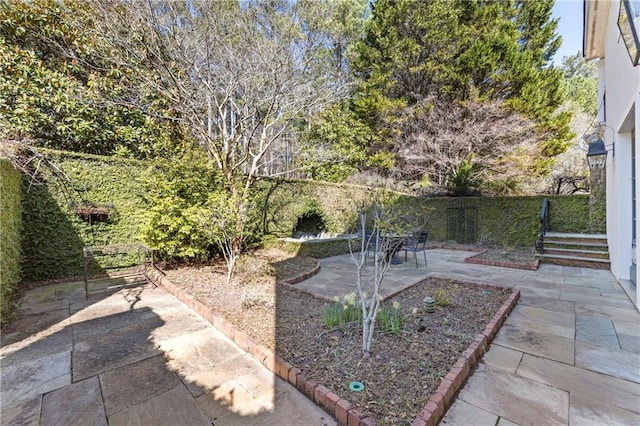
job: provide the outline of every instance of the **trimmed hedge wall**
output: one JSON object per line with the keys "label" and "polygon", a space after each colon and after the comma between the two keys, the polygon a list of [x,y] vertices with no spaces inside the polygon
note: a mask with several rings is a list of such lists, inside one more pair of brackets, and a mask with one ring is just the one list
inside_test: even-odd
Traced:
{"label": "trimmed hedge wall", "polygon": [[267,233],[279,237],[290,237],[299,218],[308,213],[315,213],[324,219],[329,233],[350,233],[358,228],[357,205],[371,203],[375,194],[384,193],[397,210],[423,217],[416,222],[426,223],[430,240],[448,241],[448,208],[462,200],[466,206],[475,207],[478,213],[477,222],[477,238],[487,245],[500,246],[532,246],[540,229],[539,217],[543,198],[550,199],[550,230],[558,232],[591,232],[589,195],[509,197],[468,197],[462,198],[442,197],[432,198],[416,197],[358,186],[291,180],[282,180],[271,183],[267,214]]}
{"label": "trimmed hedge wall", "polygon": [[[83,275],[82,247],[89,245],[100,245],[139,242],[138,231],[140,227],[140,212],[145,208],[138,179],[146,164],[132,160],[55,151],[43,150],[49,159],[68,175],[71,181],[71,188],[65,187],[59,179],[52,179],[42,186],[32,186],[30,190],[24,193],[22,201],[24,226],[22,267],[24,281],[38,281]],[[95,216],[88,217],[77,214],[72,208],[84,205],[103,206],[109,213],[108,218]],[[94,273],[99,265],[92,265]]]}
{"label": "trimmed hedge wall", "polygon": [[20,199],[21,195],[21,175],[8,161],[0,159],[0,268],[0,321],[5,322],[14,293],[21,279],[20,262],[22,215]]}
{"label": "trimmed hedge wall", "polygon": [[[22,246],[22,280],[37,281],[79,276],[83,273],[82,246],[137,242],[143,220],[142,213],[146,207],[140,179],[147,163],[124,159],[46,150],[45,154],[70,177],[72,190],[68,192],[58,180],[52,180],[43,186],[34,186],[22,196],[23,223]],[[454,203],[460,203],[461,198],[421,198],[367,187],[285,179],[262,179],[257,186],[258,198],[262,200],[263,216],[262,226],[266,239],[291,236],[300,217],[312,214],[322,217],[327,233],[350,233],[358,229],[358,206],[370,204],[376,196],[383,199],[397,211],[416,219],[430,231],[429,240],[449,241],[447,226],[448,208]],[[487,245],[504,246],[532,246],[539,229],[539,215],[543,196],[531,197],[463,198],[464,203],[477,209],[477,239]],[[550,196],[551,230],[562,232],[589,232],[593,228],[594,218],[589,216],[589,196],[585,195]],[[112,206],[107,221],[87,220],[74,212],[73,207],[83,203]],[[319,257],[338,251],[349,251],[345,241],[335,246],[320,245],[288,246],[289,250]]]}

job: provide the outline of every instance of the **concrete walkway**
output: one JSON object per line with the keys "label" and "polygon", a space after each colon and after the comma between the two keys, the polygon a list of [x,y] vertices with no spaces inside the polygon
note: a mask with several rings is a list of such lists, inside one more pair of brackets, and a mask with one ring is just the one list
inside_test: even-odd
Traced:
{"label": "concrete walkway", "polygon": [[[108,297],[86,301],[77,282],[34,289],[23,300],[24,319],[13,327],[21,332],[2,335],[0,380],[0,424],[152,424],[156,425],[239,424],[316,425],[335,423],[292,387],[278,379],[186,307],[159,288],[145,287],[121,291]],[[640,315],[609,271],[545,265],[535,272],[463,263],[465,258],[475,253],[437,249],[427,251],[428,266],[419,255],[420,269],[412,261],[393,266],[384,283],[384,295],[392,294],[431,275],[520,288],[521,299],[444,419],[442,425],[519,425],[542,424],[585,425],[640,424]],[[354,292],[354,266],[348,255],[321,260],[321,272],[295,286],[328,298]]]}
{"label": "concrete walkway", "polygon": [[82,283],[65,283],[38,288],[28,292],[22,300],[21,319],[10,327],[17,332],[3,334],[0,355],[0,425],[168,425],[334,425],[335,421],[295,389],[275,376],[262,365],[163,289],[147,285],[100,297],[94,296],[85,301]]}

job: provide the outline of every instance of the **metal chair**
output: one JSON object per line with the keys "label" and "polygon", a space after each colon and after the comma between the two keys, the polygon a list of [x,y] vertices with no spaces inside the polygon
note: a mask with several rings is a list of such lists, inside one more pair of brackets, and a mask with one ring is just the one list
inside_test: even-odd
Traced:
{"label": "metal chair", "polygon": [[417,251],[422,251],[424,258],[426,267],[427,261],[425,249],[428,233],[427,231],[422,231],[417,239],[408,239],[400,250],[405,250],[405,261],[407,261],[407,252],[413,252],[417,268],[418,268],[417,255]]}

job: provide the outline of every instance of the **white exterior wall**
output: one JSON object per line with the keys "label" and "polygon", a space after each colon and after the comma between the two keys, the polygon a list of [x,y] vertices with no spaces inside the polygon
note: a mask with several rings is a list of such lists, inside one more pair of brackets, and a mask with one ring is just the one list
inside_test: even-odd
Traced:
{"label": "white exterior wall", "polygon": [[[633,66],[617,25],[619,9],[619,1],[613,1],[610,6],[604,50],[605,58],[600,61],[600,74],[599,89],[604,90],[606,94],[604,110],[597,119],[606,121],[605,143],[609,152],[606,163],[607,207],[607,231],[611,262],[611,271],[618,279],[629,280],[632,258],[636,258],[636,264],[640,263],[637,251],[632,250],[632,228],[631,129],[636,128],[636,157],[640,152],[640,84],[640,66]],[[640,197],[636,196],[636,212],[640,213]],[[640,176],[638,162],[636,161],[636,177]],[[640,237],[638,220],[636,226],[636,235]],[[638,300],[636,305],[640,306],[640,292],[636,292]],[[603,93],[599,93],[599,104]],[[640,185],[636,184],[636,194]],[[611,150],[614,143],[615,153]]]}

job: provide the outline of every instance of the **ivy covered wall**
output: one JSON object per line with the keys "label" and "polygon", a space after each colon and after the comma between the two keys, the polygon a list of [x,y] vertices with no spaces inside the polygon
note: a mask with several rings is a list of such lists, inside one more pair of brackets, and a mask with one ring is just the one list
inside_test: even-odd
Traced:
{"label": "ivy covered wall", "polygon": [[[339,233],[353,232],[357,227],[357,210],[359,205],[370,203],[376,194],[381,195],[398,210],[418,217],[414,223],[424,223],[430,240],[446,241],[451,239],[449,221],[457,219],[449,209],[461,204],[477,211],[476,242],[482,241],[485,245],[502,246],[532,246],[540,229],[539,215],[544,196],[512,197],[468,197],[462,198],[440,197],[434,198],[416,197],[364,187],[304,181],[282,180],[270,183],[269,194],[265,221],[267,233],[280,237],[291,236],[299,217],[309,212],[315,213],[324,218],[328,232]],[[594,223],[590,216],[589,195],[546,196],[550,203],[550,229],[557,232],[589,232]]]}
{"label": "ivy covered wall", "polygon": [[[23,192],[22,281],[38,281],[83,275],[82,246],[137,242],[139,238],[146,206],[142,180],[147,164],[139,161],[54,151],[45,151],[46,156],[69,176],[71,182],[67,185],[56,179],[51,179],[43,186],[34,186]],[[309,215],[321,218],[328,233],[350,233],[358,229],[358,206],[370,204],[376,197],[383,200],[401,214],[413,219],[417,226],[429,229],[429,240],[442,241],[450,240],[449,224],[450,208],[460,203],[477,210],[475,242],[481,241],[487,245],[504,246],[532,246],[539,229],[539,215],[543,197],[451,198],[422,198],[359,186],[279,179],[265,179],[260,181],[257,189],[258,205],[262,210],[262,229],[267,236],[276,237],[291,236],[302,216]],[[588,195],[550,196],[551,230],[562,232],[589,232],[593,222],[593,216],[590,224]],[[108,218],[78,214],[79,208],[108,208]]]}
{"label": "ivy covered wall", "polygon": [[21,193],[21,174],[7,161],[0,159],[0,278],[0,321],[5,322],[14,293],[21,279],[20,268],[20,259],[22,216],[20,199]]}
{"label": "ivy covered wall", "polygon": [[56,178],[50,178],[45,185],[33,186],[23,193],[22,201],[24,226],[22,260],[23,280],[28,282],[78,276],[83,274],[82,248],[87,245],[103,245],[135,242],[139,241],[140,214],[144,206],[138,178],[145,166],[142,162],[124,159],[46,150],[44,154],[69,177],[70,183]]}

